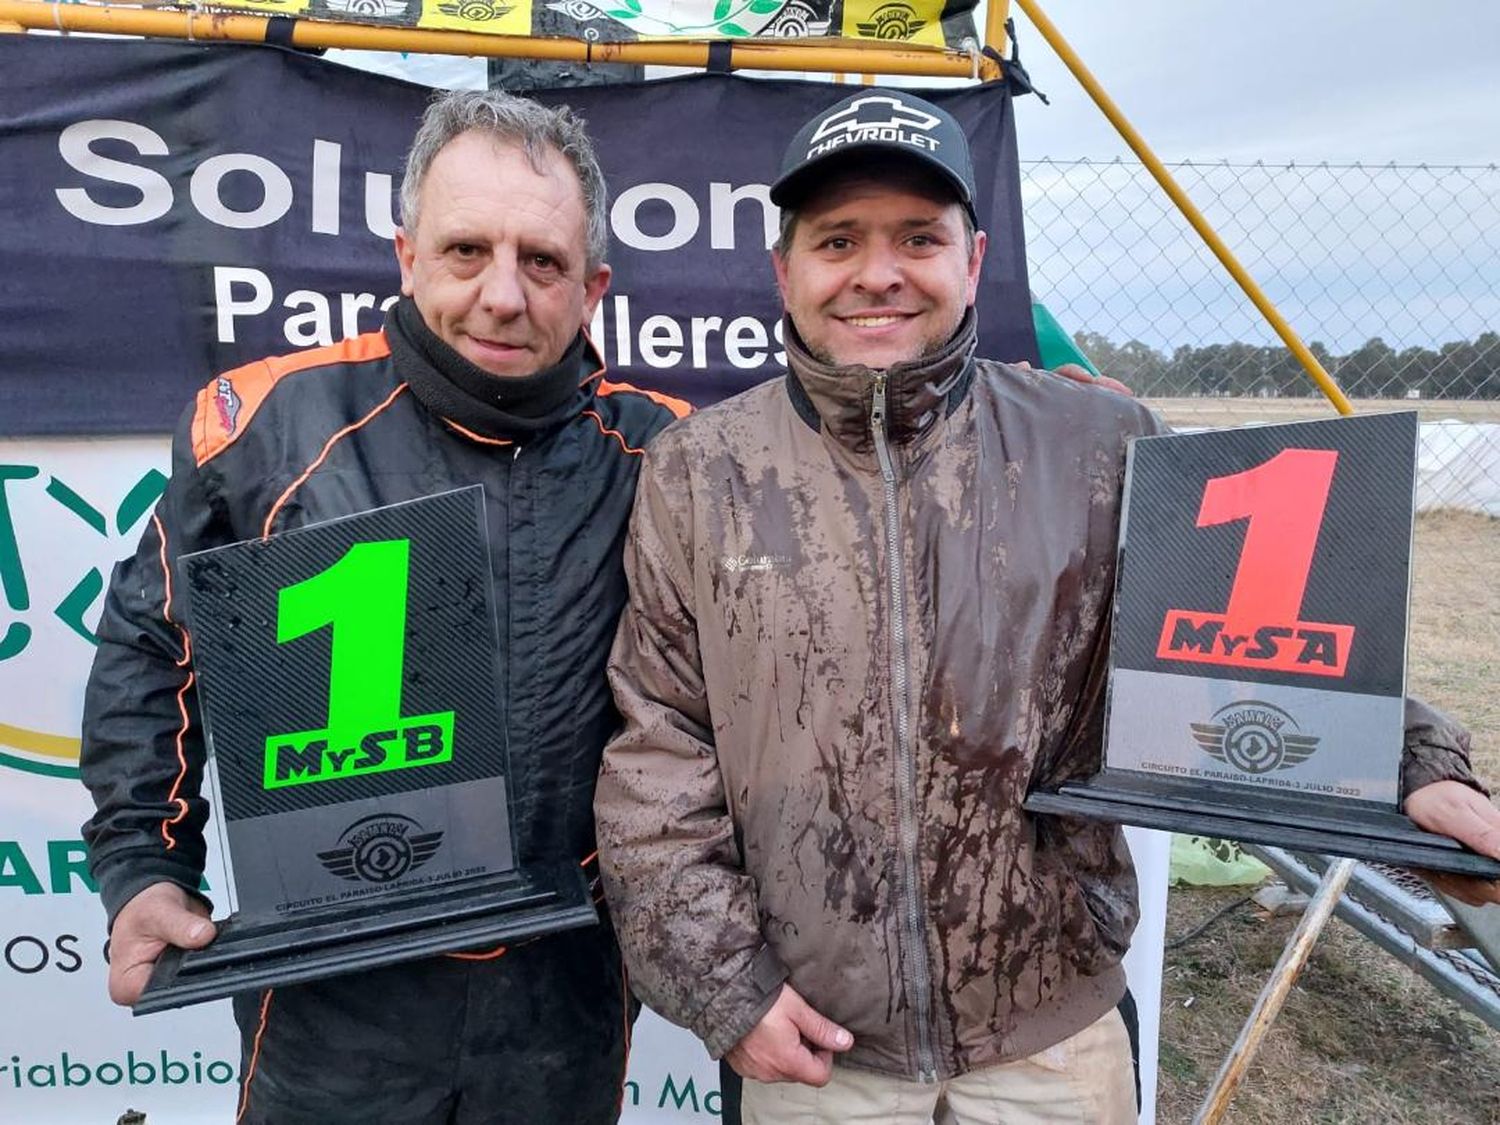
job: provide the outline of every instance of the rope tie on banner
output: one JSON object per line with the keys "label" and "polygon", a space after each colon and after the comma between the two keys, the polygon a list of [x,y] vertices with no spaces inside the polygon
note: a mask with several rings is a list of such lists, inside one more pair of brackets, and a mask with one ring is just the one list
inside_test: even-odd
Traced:
{"label": "rope tie on banner", "polygon": [[1022,78],[1028,91],[1034,93],[1044,105],[1051,105],[1048,97],[1033,85],[1020,59],[1019,46],[1014,17],[1010,17],[1005,22],[1006,33],[1011,45],[1011,57],[1008,62],[1008,66],[1018,72]]}
{"label": "rope tie on banner", "polygon": [[1014,18],[1008,19],[1004,25],[1011,47],[1011,55],[1009,59],[1002,56],[994,46],[988,44],[983,47],[982,54],[1001,66],[1005,78],[1013,94],[1020,95],[1034,93],[1043,104],[1050,105],[1050,101],[1046,95],[1034,86],[1020,59],[1019,52],[1019,45],[1015,32]]}
{"label": "rope tie on banner", "polygon": [[729,74],[732,70],[732,45],[729,40],[711,40],[708,45],[708,51],[705,69],[708,73]]}
{"label": "rope tie on banner", "polygon": [[59,34],[66,36],[70,33],[64,26],[62,22],[61,8],[62,6],[60,0],[54,0],[51,7],[54,24]]}

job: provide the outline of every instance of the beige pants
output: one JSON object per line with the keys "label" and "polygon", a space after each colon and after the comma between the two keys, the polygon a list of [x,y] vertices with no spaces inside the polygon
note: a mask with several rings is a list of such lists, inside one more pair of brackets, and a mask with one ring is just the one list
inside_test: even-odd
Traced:
{"label": "beige pants", "polygon": [[1050,1125],[1069,1122],[1078,1125],[1132,1125],[1137,1119],[1131,1055],[1127,1030],[1117,1009],[1070,1038],[1030,1057],[978,1070],[934,1085],[835,1065],[830,1083],[821,1088],[792,1083],[743,1082],[743,1125],[932,1125]]}

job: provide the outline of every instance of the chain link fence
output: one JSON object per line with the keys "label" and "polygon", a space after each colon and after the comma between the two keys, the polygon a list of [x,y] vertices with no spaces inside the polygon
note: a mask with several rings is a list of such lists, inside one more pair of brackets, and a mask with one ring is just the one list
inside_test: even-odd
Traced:
{"label": "chain link fence", "polygon": [[[1418,506],[1466,508],[1500,516],[1500,166],[1241,164],[1173,163],[1173,175],[1359,410],[1416,409],[1424,420]],[[1021,162],[1032,290],[1103,371],[1126,382],[1177,426],[1212,426],[1326,416],[1333,408],[1144,168],[1134,162],[1047,159]]]}

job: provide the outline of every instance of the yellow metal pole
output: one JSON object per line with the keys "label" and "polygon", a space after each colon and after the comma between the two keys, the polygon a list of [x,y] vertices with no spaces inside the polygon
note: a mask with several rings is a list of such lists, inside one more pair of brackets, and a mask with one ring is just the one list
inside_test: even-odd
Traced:
{"label": "yellow metal pole", "polygon": [[1040,32],[1200,236],[1281,338],[1340,414],[1353,414],[1353,408],[1345,395],[1195,206],[1053,24],[1041,10],[1036,0],[1015,0],[1018,5]]}
{"label": "yellow metal pole", "polygon": [[[291,34],[292,45],[305,48],[347,48],[491,57],[529,57],[556,61],[661,65],[701,68],[708,64],[709,45],[702,41],[651,41],[599,43],[573,39],[509,36],[404,27],[383,27],[295,18]],[[43,3],[36,0],[0,0],[0,22],[14,22],[24,27],[206,41],[264,42],[269,16],[171,11],[66,3]],[[810,40],[734,42],[731,46],[731,69],[798,70],[954,77],[970,77],[973,64],[968,55],[948,49],[907,45],[893,47],[877,42],[830,45]],[[999,77],[999,67],[987,59],[986,77]]]}
{"label": "yellow metal pole", "polygon": [[1009,42],[1005,24],[1009,18],[1010,0],[988,0],[984,39],[985,45],[992,47],[1003,56],[1008,55]]}

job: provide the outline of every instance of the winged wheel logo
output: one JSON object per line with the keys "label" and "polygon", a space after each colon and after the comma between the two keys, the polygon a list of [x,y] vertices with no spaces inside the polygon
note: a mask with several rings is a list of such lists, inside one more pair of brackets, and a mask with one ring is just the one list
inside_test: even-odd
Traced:
{"label": "winged wheel logo", "polygon": [[1206,753],[1244,773],[1262,774],[1291,768],[1307,760],[1315,751],[1320,741],[1318,737],[1299,733],[1296,721],[1289,713],[1271,704],[1251,700],[1234,703],[1219,709],[1207,723],[1190,723],[1193,738]]}
{"label": "winged wheel logo", "polygon": [[393,814],[376,814],[352,823],[340,836],[338,847],[318,853],[318,858],[330,873],[347,880],[357,882],[391,883],[424,866],[440,848],[444,833],[440,831],[424,832],[420,823],[409,817]]}

